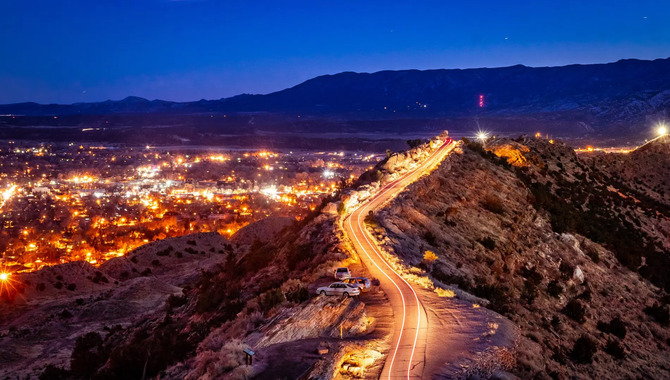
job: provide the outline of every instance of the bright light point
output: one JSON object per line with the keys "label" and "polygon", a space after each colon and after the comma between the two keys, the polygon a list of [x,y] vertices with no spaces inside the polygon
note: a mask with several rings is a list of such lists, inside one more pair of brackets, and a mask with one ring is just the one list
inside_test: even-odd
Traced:
{"label": "bright light point", "polygon": [[9,278],[9,274],[7,273],[0,273],[0,280],[3,281],[7,281]]}
{"label": "bright light point", "polygon": [[664,136],[668,134],[668,128],[665,126],[667,125],[661,124],[657,129],[657,134],[660,136]]}
{"label": "bright light point", "polygon": [[476,138],[482,142],[485,142],[489,137],[489,136],[488,132],[482,131],[478,131],[476,135]]}
{"label": "bright light point", "polygon": [[326,178],[333,178],[334,176],[334,172],[330,170],[325,170],[323,173],[323,177]]}

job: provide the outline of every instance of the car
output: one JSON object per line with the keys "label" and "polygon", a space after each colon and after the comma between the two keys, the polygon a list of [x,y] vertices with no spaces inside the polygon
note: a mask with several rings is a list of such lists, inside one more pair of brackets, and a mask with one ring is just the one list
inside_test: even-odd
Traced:
{"label": "car", "polygon": [[371,286],[371,282],[368,278],[364,277],[349,277],[351,278],[344,279],[342,282],[359,287],[361,291],[365,291],[369,289]]}
{"label": "car", "polygon": [[340,295],[344,297],[355,296],[360,294],[360,290],[357,286],[340,282],[335,282],[326,287],[321,287],[317,289],[317,294],[328,295]]}
{"label": "car", "polygon": [[334,270],[334,278],[338,280],[342,280],[351,277],[351,273],[347,267],[340,267]]}

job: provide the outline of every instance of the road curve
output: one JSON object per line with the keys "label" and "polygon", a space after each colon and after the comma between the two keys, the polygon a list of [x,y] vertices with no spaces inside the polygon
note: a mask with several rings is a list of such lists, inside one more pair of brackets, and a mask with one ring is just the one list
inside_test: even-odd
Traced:
{"label": "road curve", "polygon": [[364,226],[364,219],[368,212],[375,210],[394,197],[407,186],[425,174],[427,170],[441,162],[453,149],[457,143],[448,138],[427,158],[419,166],[383,187],[378,193],[360,205],[346,218],[343,224],[345,233],[349,238],[362,261],[372,275],[380,280],[380,285],[388,297],[394,314],[394,335],[390,351],[379,379],[422,379],[425,362],[428,325],[425,311],[417,294],[413,287],[393,269],[383,257]]}

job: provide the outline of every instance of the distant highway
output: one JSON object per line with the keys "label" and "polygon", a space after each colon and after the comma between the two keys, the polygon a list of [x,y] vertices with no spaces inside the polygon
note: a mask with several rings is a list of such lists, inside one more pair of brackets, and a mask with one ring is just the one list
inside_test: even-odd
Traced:
{"label": "distant highway", "polygon": [[394,314],[394,335],[391,348],[380,377],[382,379],[422,379],[425,362],[428,324],[425,311],[416,292],[410,284],[387,263],[364,226],[364,219],[368,212],[376,210],[399,193],[407,186],[422,176],[432,167],[437,165],[452,151],[456,144],[452,139],[446,139],[421,165],[386,185],[375,195],[355,209],[344,222],[345,233],[350,239],[363,263],[374,277],[378,278],[384,291],[388,297]]}

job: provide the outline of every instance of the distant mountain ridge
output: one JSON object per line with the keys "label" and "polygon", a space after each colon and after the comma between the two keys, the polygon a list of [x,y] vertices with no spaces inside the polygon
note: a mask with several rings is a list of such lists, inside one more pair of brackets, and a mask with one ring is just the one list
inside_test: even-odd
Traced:
{"label": "distant mountain ridge", "polygon": [[177,102],[147,99],[131,96],[121,100],[90,103],[75,103],[70,105],[26,103],[0,105],[0,114],[35,115],[103,114],[169,112],[182,113],[215,112],[297,112],[314,113],[367,112],[381,113],[394,111],[403,113],[420,111],[431,114],[445,114],[454,115],[477,110],[478,95],[484,95],[484,112],[511,110],[518,112],[563,111],[607,101],[616,101],[635,95],[644,98],[670,89],[670,58],[650,61],[630,59],[604,64],[572,65],[556,67],[529,67],[521,65],[498,68],[381,71],[373,73],[344,72],[337,74],[319,76],[287,89],[265,95],[242,95],[216,100],[203,100],[191,102]]}
{"label": "distant mountain ridge", "polygon": [[[651,60],[628,59],[606,64],[571,65],[556,67],[529,67],[521,65],[496,68],[382,71],[373,73],[346,72],[316,77],[290,88],[264,95],[244,94],[227,98],[186,102],[151,100],[133,96],[120,100],[66,105],[27,103],[0,105],[0,115],[17,115],[15,122],[0,117],[0,124],[17,125],[45,125],[45,119],[37,120],[29,119],[59,116],[74,118],[70,125],[90,124],[90,116],[113,115],[126,118],[125,125],[134,124],[126,120],[141,117],[146,122],[159,115],[175,118],[172,124],[192,125],[188,115],[245,115],[261,113],[294,117],[300,115],[322,120],[428,120],[445,119],[460,120],[480,118],[502,121],[502,125],[495,125],[496,130],[515,130],[532,129],[539,124],[554,130],[575,133],[634,134],[643,127],[670,116],[670,58]],[[266,127],[260,120],[246,120],[260,129]],[[282,118],[281,123],[295,123]],[[29,121],[19,122],[20,115]],[[319,127],[313,127],[310,131],[319,132]],[[483,107],[478,106],[482,95]]]}

